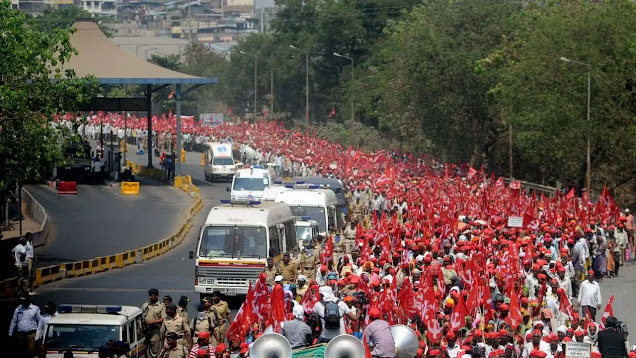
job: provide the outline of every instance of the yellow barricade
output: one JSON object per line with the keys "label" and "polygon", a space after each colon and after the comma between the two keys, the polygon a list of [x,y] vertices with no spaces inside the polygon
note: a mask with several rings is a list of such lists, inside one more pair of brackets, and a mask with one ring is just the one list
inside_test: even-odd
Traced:
{"label": "yellow barricade", "polygon": [[201,166],[205,166],[205,154],[202,154],[201,157]]}
{"label": "yellow barricade", "polygon": [[139,183],[137,182],[122,182],[121,185],[121,194],[126,195],[138,195],[139,193]]}
{"label": "yellow barricade", "polygon": [[181,149],[181,162],[184,163],[186,162],[186,151],[183,149]]}

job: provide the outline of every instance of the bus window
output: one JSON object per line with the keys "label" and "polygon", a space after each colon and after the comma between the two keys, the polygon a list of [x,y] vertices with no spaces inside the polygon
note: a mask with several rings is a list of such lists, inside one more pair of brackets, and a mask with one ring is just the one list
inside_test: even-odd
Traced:
{"label": "bus window", "polygon": [[270,257],[274,257],[280,255],[282,252],[282,244],[279,235],[278,230],[276,226],[273,226],[269,228],[269,236],[270,234],[269,243],[270,244],[269,255]]}
{"label": "bus window", "polygon": [[297,242],[295,226],[293,221],[290,221],[284,224],[285,228],[286,247],[287,251],[289,251],[297,247]]}

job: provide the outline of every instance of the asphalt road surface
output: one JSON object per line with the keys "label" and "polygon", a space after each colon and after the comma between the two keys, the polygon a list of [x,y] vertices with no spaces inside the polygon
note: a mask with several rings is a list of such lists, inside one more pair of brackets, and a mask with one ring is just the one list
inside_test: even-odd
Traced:
{"label": "asphalt road surface", "polygon": [[34,250],[40,266],[44,266],[108,255],[144,246],[158,241],[176,230],[186,211],[193,203],[192,199],[179,190],[162,183],[140,178],[140,194],[136,196],[121,195],[119,187],[79,185],[77,195],[67,194],[61,195],[53,188],[43,185],[31,185],[26,188],[45,208],[53,225],[52,235],[47,244]]}
{"label": "asphalt road surface", "polygon": [[[203,169],[200,165],[200,153],[188,153],[187,162],[183,164],[184,174],[192,175],[193,183],[199,187],[205,205],[194,220],[194,225],[180,246],[168,253],[145,263],[103,273],[97,275],[61,281],[43,286],[37,290],[38,294],[34,298],[35,304],[42,305],[49,301],[53,301],[57,303],[133,305],[139,307],[147,298],[147,291],[150,287],[159,289],[161,297],[166,294],[172,296],[175,303],[182,294],[190,297],[191,301],[188,312],[196,312],[196,306],[199,300],[198,294],[194,294],[194,261],[188,259],[188,254],[196,245],[198,232],[211,208],[221,204],[219,200],[229,198],[229,194],[224,190],[230,184],[224,183],[209,183],[204,180]],[[130,155],[131,159],[140,164],[146,164],[146,157]],[[138,220],[161,221],[151,214],[146,214],[143,218],[139,216]],[[235,312],[240,305],[240,301],[230,301],[230,305]],[[169,188],[160,188],[165,191]]]}
{"label": "asphalt road surface", "polygon": [[[176,301],[181,294],[190,297],[189,312],[194,312],[199,297],[193,293],[194,262],[188,259],[188,253],[196,245],[198,229],[203,223],[211,207],[220,204],[220,199],[225,199],[229,197],[224,188],[230,185],[226,183],[209,183],[204,180],[199,153],[188,153],[187,162],[183,164],[183,172],[192,176],[194,182],[200,189],[204,203],[204,207],[195,219],[194,226],[186,237],[182,245],[165,255],[140,265],[135,265],[122,269],[87,277],[45,285],[38,290],[38,295],[34,297],[35,303],[41,305],[51,300],[62,303],[115,304],[140,306],[147,298],[146,290],[153,287],[159,289],[161,296],[168,294]],[[597,316],[599,321],[606,303],[611,295],[615,295],[614,310],[616,316],[627,323],[628,327],[636,331],[636,301],[633,294],[633,288],[636,281],[636,263],[630,263],[620,269],[620,278],[606,279],[601,283],[603,305]],[[241,303],[236,300],[229,302],[234,314]],[[138,163],[146,163],[146,156],[133,156]]]}

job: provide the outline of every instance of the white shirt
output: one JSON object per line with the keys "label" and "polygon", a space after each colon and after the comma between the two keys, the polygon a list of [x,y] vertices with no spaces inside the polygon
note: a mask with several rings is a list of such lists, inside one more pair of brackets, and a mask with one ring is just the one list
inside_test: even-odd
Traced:
{"label": "white shirt", "polygon": [[26,256],[26,249],[24,245],[20,244],[17,244],[12,250],[14,256],[15,264],[16,265],[26,265],[26,260],[25,262]]}
{"label": "white shirt", "polygon": [[321,338],[330,339],[342,334],[346,334],[346,330],[344,322],[344,316],[351,312],[347,304],[342,301],[338,301],[338,305],[340,316],[340,329],[325,329],[324,312],[325,308],[322,303],[323,302],[318,302],[314,305],[313,312],[317,314],[321,318],[321,322],[323,329],[321,334]]}
{"label": "white shirt", "polygon": [[447,347],[447,351],[450,358],[456,358],[456,357],[460,350],[461,350],[459,345],[456,343],[454,347],[452,348]]}
{"label": "white shirt", "polygon": [[[528,358],[530,356],[530,352],[534,349],[534,346],[532,342],[529,342],[524,345],[523,351],[521,356],[524,358]],[[539,343],[539,350],[549,354],[550,351],[550,347],[548,343],[542,340]]]}
{"label": "white shirt", "polygon": [[33,259],[34,257],[33,247],[32,242],[27,241],[26,245],[25,246],[26,254],[26,258],[29,259]]}
{"label": "white shirt", "polygon": [[581,285],[578,296],[578,300],[581,306],[588,306],[597,307],[602,302],[600,290],[600,287],[596,281],[589,282],[589,280],[585,280]]}

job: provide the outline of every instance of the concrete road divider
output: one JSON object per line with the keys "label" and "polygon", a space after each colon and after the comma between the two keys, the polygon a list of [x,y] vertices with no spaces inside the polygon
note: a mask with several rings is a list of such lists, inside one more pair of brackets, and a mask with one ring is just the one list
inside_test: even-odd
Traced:
{"label": "concrete road divider", "polygon": [[126,195],[138,195],[139,193],[139,186],[140,188],[139,182],[121,182],[121,194]]}
{"label": "concrete road divider", "polygon": [[58,182],[58,194],[77,194],[77,183],[73,181],[74,182],[68,181],[62,181]]}
{"label": "concrete road divider", "polygon": [[[186,192],[194,198],[194,203],[186,212],[185,216],[175,233],[153,244],[109,256],[97,257],[92,259],[76,261],[53,266],[44,267],[36,269],[36,284],[41,285],[60,280],[95,274],[140,263],[162,255],[180,245],[191,228],[194,217],[200,210],[203,205],[198,188],[193,184],[190,176],[175,177],[175,187]],[[127,161],[126,165],[142,175],[148,173],[152,175],[163,174],[160,170],[138,166],[131,162]],[[122,183],[122,195],[124,190],[124,183]],[[130,183],[137,184],[137,194],[139,190],[138,183]]]}

